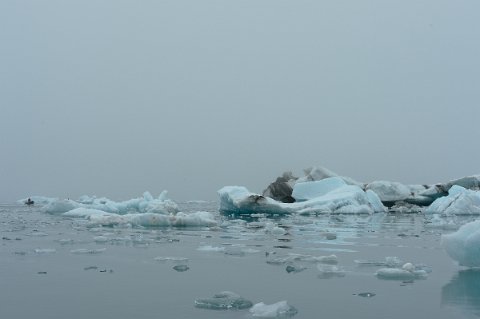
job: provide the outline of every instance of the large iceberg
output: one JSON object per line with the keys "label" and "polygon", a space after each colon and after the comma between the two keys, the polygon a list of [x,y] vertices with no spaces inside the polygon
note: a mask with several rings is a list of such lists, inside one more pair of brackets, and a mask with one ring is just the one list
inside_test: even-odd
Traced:
{"label": "large iceberg", "polygon": [[158,198],[154,198],[149,192],[145,192],[142,197],[120,202],[116,202],[106,198],[101,198],[82,196],[79,200],[75,201],[70,199],[64,200],[53,200],[43,207],[43,209],[46,213],[57,214],[61,214],[76,208],[84,208],[100,210],[100,211],[117,214],[142,213],[169,214],[178,212],[178,207],[176,203],[167,198],[167,192],[163,191]]}
{"label": "large iceberg", "polygon": [[461,186],[453,185],[448,192],[448,196],[437,198],[424,212],[428,214],[457,215],[475,215],[480,214],[480,192],[472,190],[467,189]]}
{"label": "large iceberg", "polygon": [[298,213],[303,214],[320,213],[369,214],[379,212],[386,212],[385,208],[376,194],[370,191],[365,192],[358,186],[345,184],[337,179],[328,178],[320,181],[299,183],[298,190],[294,191],[299,197],[306,200],[292,203],[283,203],[258,194],[252,193],[244,187],[240,186],[228,186],[224,187],[218,191],[220,198],[220,211],[224,213],[235,214],[256,214],[260,213],[277,214],[281,214]]}
{"label": "large iceberg", "polygon": [[450,234],[442,235],[441,241],[444,248],[451,258],[459,262],[460,265],[470,267],[480,267],[480,219],[463,225],[458,231]]}

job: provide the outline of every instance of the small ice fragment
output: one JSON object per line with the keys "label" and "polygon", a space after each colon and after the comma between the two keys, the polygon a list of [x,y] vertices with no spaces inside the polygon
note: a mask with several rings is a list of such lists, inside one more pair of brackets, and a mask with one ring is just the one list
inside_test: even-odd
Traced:
{"label": "small ice fragment", "polygon": [[110,240],[105,236],[97,236],[93,238],[94,241],[98,243],[104,243]]}
{"label": "small ice fragment", "polygon": [[383,268],[378,270],[375,274],[378,278],[382,279],[399,280],[425,279],[431,270],[428,266],[422,264],[417,266],[410,263],[406,263],[400,268]]}
{"label": "small ice fragment", "polygon": [[175,265],[174,267],[173,265],[173,269],[177,271],[178,272],[183,272],[189,270],[189,267],[186,265]]}
{"label": "small ice fragment", "polygon": [[91,270],[95,270],[99,268],[96,266],[87,266],[89,267],[84,267],[85,272],[86,271]]}
{"label": "small ice fragment", "polygon": [[189,259],[185,257],[155,257],[154,260],[161,262],[168,262],[181,263],[185,263],[189,261]]}
{"label": "small ice fragment", "polygon": [[415,275],[411,272],[407,270],[398,268],[382,268],[377,271],[375,275],[379,278],[381,279],[402,280],[411,280],[415,278]]}
{"label": "small ice fragment", "polygon": [[328,279],[338,277],[343,277],[346,275],[345,271],[341,268],[337,266],[333,265],[327,265],[317,264],[317,268],[320,272],[320,273],[317,277],[321,279]]}
{"label": "small ice fragment", "polygon": [[374,297],[376,295],[375,293],[367,292],[364,292],[356,294],[361,297],[368,298]]}
{"label": "small ice fragment", "polygon": [[98,249],[76,249],[69,251],[73,254],[98,254],[102,253],[106,251],[106,248],[102,248]]}
{"label": "small ice fragment", "polygon": [[44,254],[55,253],[56,251],[56,249],[50,248],[46,248],[40,249],[42,248],[38,248],[34,250],[36,252],[34,253],[40,254]]}
{"label": "small ice fragment", "polygon": [[216,247],[208,245],[204,245],[197,248],[198,251],[206,251],[217,252],[221,252],[225,251],[225,247]]}
{"label": "small ice fragment", "polygon": [[291,306],[285,301],[281,301],[276,303],[268,305],[262,302],[255,304],[250,310],[253,317],[262,318],[287,318],[296,315],[298,311],[295,307]]}
{"label": "small ice fragment", "polygon": [[248,300],[233,292],[227,291],[222,292],[214,295],[213,297],[200,299],[195,300],[195,306],[199,308],[211,309],[216,310],[239,309],[244,309],[252,307],[252,302]]}

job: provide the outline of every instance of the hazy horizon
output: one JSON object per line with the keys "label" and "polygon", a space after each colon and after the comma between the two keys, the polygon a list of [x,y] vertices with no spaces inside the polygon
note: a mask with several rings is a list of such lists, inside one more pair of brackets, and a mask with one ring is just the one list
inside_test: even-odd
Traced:
{"label": "hazy horizon", "polygon": [[148,189],[154,196],[167,189],[172,200],[215,199],[217,190],[226,185],[242,185],[258,193],[283,172],[291,170],[298,176],[309,166],[322,166],[359,181],[388,180],[411,184],[435,183],[480,173],[478,162],[480,155],[477,145],[480,91],[480,1],[391,1],[371,0],[360,2],[319,1],[150,1],[134,2],[125,0],[85,1],[26,1],[0,2],[0,151],[0,202],[10,202],[32,195],[76,198],[83,194],[103,196],[118,200],[138,197]]}

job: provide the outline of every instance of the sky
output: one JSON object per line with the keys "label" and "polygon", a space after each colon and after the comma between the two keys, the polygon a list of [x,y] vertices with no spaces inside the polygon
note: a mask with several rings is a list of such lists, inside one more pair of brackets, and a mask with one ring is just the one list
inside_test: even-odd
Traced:
{"label": "sky", "polygon": [[435,183],[480,173],[479,123],[480,111],[480,1],[413,0],[316,1],[248,0],[237,1],[129,0],[2,0],[0,4],[0,202],[10,202],[32,195],[75,198],[85,194],[123,200],[140,196],[146,189],[156,196],[165,188],[174,200],[216,199],[218,189],[227,185],[242,185],[258,193],[285,170],[302,176],[302,169],[312,166],[322,166],[360,181],[389,180],[413,184]]}

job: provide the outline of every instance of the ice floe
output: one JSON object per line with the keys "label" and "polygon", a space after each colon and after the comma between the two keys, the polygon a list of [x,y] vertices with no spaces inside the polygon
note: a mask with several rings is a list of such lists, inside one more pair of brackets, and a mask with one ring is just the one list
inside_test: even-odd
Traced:
{"label": "ice floe", "polygon": [[400,268],[382,268],[378,270],[375,274],[379,279],[392,280],[404,280],[425,279],[430,271],[430,269],[423,265],[414,265],[411,263],[406,263]]}
{"label": "ice floe", "polygon": [[252,307],[253,303],[250,301],[233,292],[229,291],[224,291],[217,294],[210,298],[201,298],[195,300],[195,307],[216,310],[228,310],[232,309],[235,310],[242,309],[246,309]]}
{"label": "ice floe", "polygon": [[217,223],[212,213],[208,212],[197,212],[188,214],[180,212],[173,214],[143,213],[129,214],[121,215],[114,213],[108,213],[97,209],[81,208],[77,208],[63,213],[63,216],[69,217],[86,218],[91,226],[99,225],[104,226],[129,225],[135,226],[154,227],[205,227],[216,226]]}
{"label": "ice floe", "polygon": [[286,318],[291,317],[298,313],[297,309],[286,302],[288,301],[282,301],[272,304],[266,304],[262,302],[256,304],[249,310],[252,314],[253,317],[260,318]]}
{"label": "ice floe", "polygon": [[463,266],[470,267],[480,267],[480,219],[461,226],[455,233],[442,235],[441,241],[444,248],[449,256]]}
{"label": "ice floe", "polygon": [[142,213],[169,214],[178,212],[178,207],[176,203],[166,197],[168,192],[164,191],[155,199],[149,192],[145,192],[142,197],[120,202],[116,202],[106,198],[100,198],[85,196],[80,197],[77,201],[66,199],[49,201],[43,208],[46,213],[57,214],[61,214],[76,208],[94,209],[109,213],[121,214]]}

